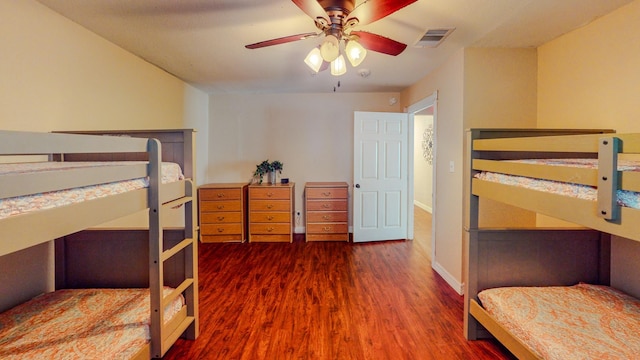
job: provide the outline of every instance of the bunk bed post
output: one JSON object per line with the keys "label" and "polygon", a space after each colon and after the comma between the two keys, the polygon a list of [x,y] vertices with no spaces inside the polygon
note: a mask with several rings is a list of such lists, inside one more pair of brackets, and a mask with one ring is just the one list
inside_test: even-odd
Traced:
{"label": "bunk bed post", "polygon": [[192,164],[189,168],[185,168],[185,176],[189,177],[193,180],[185,182],[187,187],[185,194],[193,200],[185,203],[185,238],[191,239],[191,244],[186,251],[185,258],[185,277],[193,279],[193,285],[190,286],[185,293],[185,298],[188,308],[188,315],[194,319],[183,335],[188,339],[195,340],[199,334],[199,317],[198,271],[198,241],[197,218],[197,202],[196,200],[197,188],[195,184],[195,163],[196,159],[195,152],[195,130],[185,130],[184,135],[184,144],[185,164]]}
{"label": "bunk bed post", "polygon": [[151,356],[158,358],[162,357],[162,342],[163,308],[162,304],[163,294],[163,263],[162,259],[163,243],[163,237],[161,213],[162,206],[159,191],[161,183],[161,145],[159,141],[155,139],[148,139],[149,165],[149,197],[148,201],[149,209],[149,276],[150,298],[150,323],[151,345]]}
{"label": "bunk bed post", "polygon": [[464,292],[465,296],[464,301],[464,335],[469,340],[473,340],[477,339],[477,331],[479,324],[469,313],[470,297],[468,294],[477,294],[477,275],[475,270],[471,271],[477,264],[478,249],[477,248],[477,232],[471,229],[478,229],[478,222],[479,200],[477,196],[473,196],[471,186],[473,174],[472,163],[474,157],[473,150],[473,141],[478,135],[478,130],[471,129],[467,129],[466,134],[466,153],[464,170],[464,192],[463,196],[465,203],[465,213],[463,239],[463,270]]}

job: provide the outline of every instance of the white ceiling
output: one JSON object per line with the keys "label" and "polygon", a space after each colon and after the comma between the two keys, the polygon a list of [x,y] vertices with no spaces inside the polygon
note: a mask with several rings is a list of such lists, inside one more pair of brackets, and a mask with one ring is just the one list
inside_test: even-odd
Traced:
{"label": "white ceiling", "polygon": [[[383,19],[357,29],[372,32],[408,44],[407,49],[397,57],[371,52],[357,70],[348,66],[347,74],[335,78],[328,70],[313,76],[303,61],[309,50],[318,44],[321,38],[310,39],[253,50],[246,49],[244,45],[283,36],[317,31],[313,21],[290,0],[37,0],[45,5],[114,43],[208,93],[264,92],[331,92],[336,88],[337,92],[393,92],[402,90],[434,70],[459,49],[470,46],[493,47],[535,47],[583,25],[633,0],[420,0]],[[456,28],[437,48],[418,48],[413,46],[427,29]],[[371,75],[365,79],[357,74],[360,68],[371,70]]]}

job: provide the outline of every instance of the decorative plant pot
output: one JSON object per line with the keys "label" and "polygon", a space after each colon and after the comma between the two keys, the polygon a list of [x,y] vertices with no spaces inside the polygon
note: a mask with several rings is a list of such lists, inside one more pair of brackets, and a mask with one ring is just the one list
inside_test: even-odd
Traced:
{"label": "decorative plant pot", "polygon": [[277,180],[277,176],[276,171],[270,171],[268,174],[268,183],[272,185],[275,185]]}

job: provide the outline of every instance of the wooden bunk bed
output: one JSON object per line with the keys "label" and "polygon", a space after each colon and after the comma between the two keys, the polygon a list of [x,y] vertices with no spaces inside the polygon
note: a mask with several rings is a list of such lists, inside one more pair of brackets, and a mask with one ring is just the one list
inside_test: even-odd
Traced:
{"label": "wooden bunk bed", "polygon": [[[46,158],[50,162],[71,164],[66,170],[34,173],[19,171],[1,175],[0,200],[7,201],[20,197],[110,183],[144,180],[145,186],[84,201],[67,203],[60,206],[32,210],[0,218],[0,257],[8,254],[55,239],[56,287],[62,293],[73,288],[89,289],[122,288],[125,292],[144,287],[146,293],[121,300],[120,309],[107,309],[116,315],[134,302],[133,297],[142,298],[147,336],[129,357],[139,359],[162,357],[179,336],[194,340],[198,335],[198,294],[195,187],[193,182],[195,135],[193,130],[152,130],[148,131],[102,131],[75,133],[43,133],[0,131],[0,156]],[[137,228],[95,229],[106,222],[141,212],[148,212],[148,220]],[[165,183],[162,176],[163,162],[177,163],[181,167],[184,177]],[[162,213],[178,207],[184,219],[184,226],[166,228]],[[118,161],[93,167],[75,167],[78,161]],[[49,346],[41,339],[31,345],[38,348]],[[168,315],[167,308],[178,302],[175,314]],[[5,342],[0,344],[1,357],[9,357],[2,349],[10,346]],[[65,295],[80,303],[84,295]],[[110,323],[112,328],[133,326],[126,322],[122,324]],[[98,322],[108,322],[105,315],[98,315]],[[63,340],[54,336],[53,345]],[[96,354],[97,359],[105,354]]]}
{"label": "wooden bunk bed", "polygon": [[[629,308],[640,309],[640,302],[608,288],[610,272],[610,234],[639,241],[640,209],[620,205],[616,200],[618,191],[640,192],[640,171],[619,171],[618,162],[640,153],[640,134],[616,134],[609,130],[505,129],[472,129],[467,132],[467,151],[465,181],[465,235],[463,244],[465,289],[464,329],[466,338],[472,340],[494,336],[520,359],[552,358],[544,347],[549,347],[548,338],[565,336],[562,332],[554,333],[563,326],[546,325],[547,332],[554,335],[523,335],[499,314],[486,310],[490,300],[479,301],[487,289],[526,291],[573,290],[600,292],[602,286],[609,291],[605,297],[616,298],[620,295],[630,302]],[[579,228],[512,228],[501,226],[490,228],[482,226],[482,206],[491,207],[494,201],[574,223]],[[493,178],[480,175],[487,171],[520,177],[541,179],[558,183],[576,183],[589,189],[589,196],[583,198],[522,187],[510,180],[506,183],[496,182]],[[577,167],[560,165],[554,161],[531,161],[519,162],[514,159],[559,159],[569,159],[570,164],[584,158],[598,166]],[[505,306],[516,307],[537,294],[517,292],[502,297],[520,300]],[[526,308],[518,310],[532,314],[540,309]],[[579,341],[575,345],[582,351],[589,351],[588,347],[580,348]],[[567,304],[563,309],[553,311],[564,314]],[[564,342],[572,343],[567,334]],[[637,316],[634,321],[640,323]]]}

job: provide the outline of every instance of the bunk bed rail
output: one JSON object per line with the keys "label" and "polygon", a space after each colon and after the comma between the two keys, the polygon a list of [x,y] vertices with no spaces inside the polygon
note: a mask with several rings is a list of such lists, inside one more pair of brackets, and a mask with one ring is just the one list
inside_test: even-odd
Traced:
{"label": "bunk bed rail", "polygon": [[[500,202],[635,240],[640,240],[640,235],[633,226],[628,225],[640,222],[640,210],[619,206],[616,201],[616,191],[640,192],[640,171],[619,171],[617,165],[619,159],[637,159],[640,152],[640,134],[611,134],[609,130],[550,130],[544,129],[516,130],[474,129],[469,131],[468,142],[470,148],[468,186],[470,194],[496,200]],[[524,177],[590,186],[597,189],[597,201],[574,198],[501,184],[474,178],[481,170]],[[501,160],[528,159],[557,159],[559,158],[588,158],[597,159],[597,168],[587,168],[543,165],[535,163],[522,163],[506,162]],[[478,206],[472,197],[470,207]],[[478,224],[469,224],[467,228],[475,228]],[[497,138],[490,138],[497,134]],[[596,134],[584,134],[588,132]]]}

